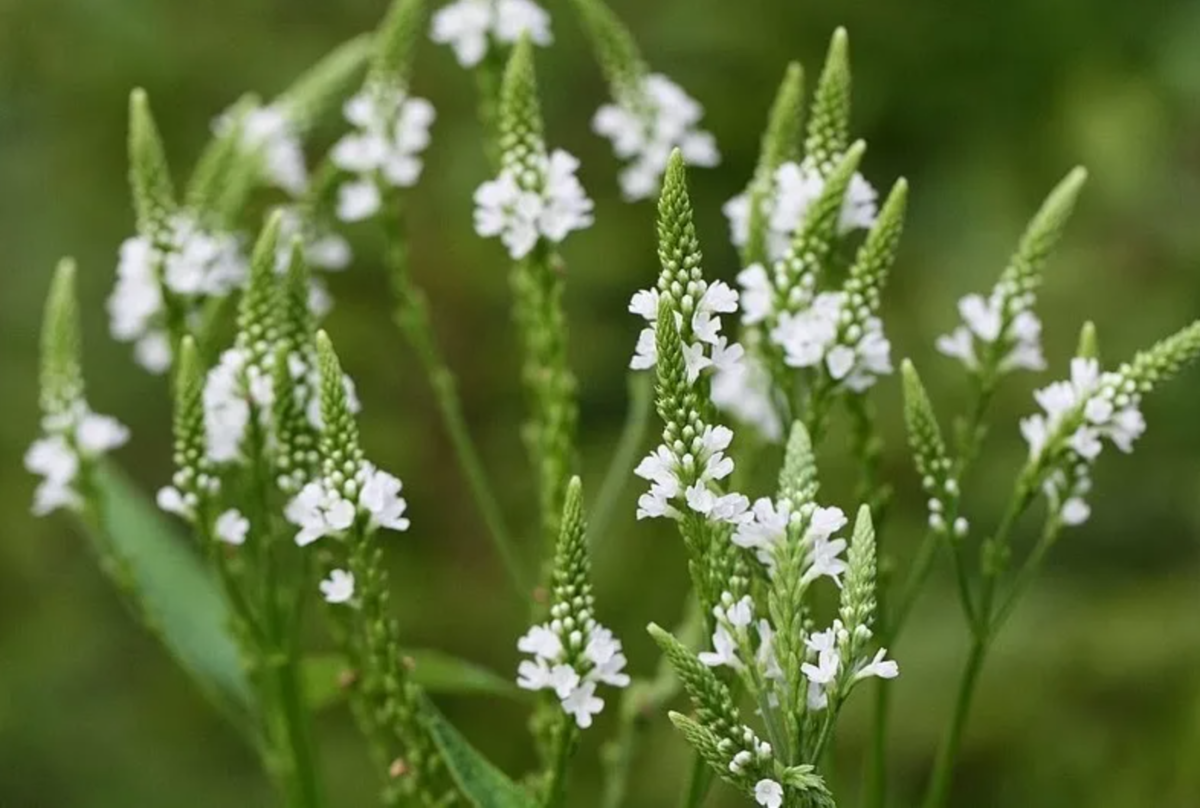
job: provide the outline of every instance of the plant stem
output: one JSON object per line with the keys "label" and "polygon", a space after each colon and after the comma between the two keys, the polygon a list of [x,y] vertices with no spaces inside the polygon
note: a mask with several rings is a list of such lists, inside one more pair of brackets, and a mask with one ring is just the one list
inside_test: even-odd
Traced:
{"label": "plant stem", "polygon": [[629,403],[625,423],[616,449],[613,454],[598,494],[591,510],[592,515],[589,532],[593,547],[606,536],[618,501],[629,483],[633,466],[644,442],[653,405],[653,375],[648,373],[636,372],[630,374],[628,387],[629,391]]}
{"label": "plant stem", "polygon": [[700,808],[710,788],[713,774],[707,764],[697,752],[694,756],[689,776],[688,785],[681,808]]}
{"label": "plant stem", "polygon": [[934,767],[922,808],[943,808],[947,800],[966,722],[978,682],[979,674],[984,663],[989,646],[987,635],[974,637],[960,683],[954,709],[948,729],[939,747]]}
{"label": "plant stem", "polygon": [[[437,345],[429,317],[428,304],[423,291],[414,284],[408,271],[406,246],[394,231],[398,224],[387,230],[387,260],[391,282],[397,305],[395,320],[415,353],[432,388],[437,406],[450,439],[459,465],[512,586],[522,600],[527,599],[531,593],[500,506],[466,423],[454,375],[445,362]],[[387,217],[398,223],[399,214],[393,203],[393,215]]]}
{"label": "plant stem", "polygon": [[867,808],[883,808],[886,803],[887,770],[886,760],[891,688],[891,680],[879,679],[876,683],[872,730],[872,737],[867,766],[863,805]]}
{"label": "plant stem", "polygon": [[[621,705],[620,724],[617,736],[605,750],[605,781],[601,803],[602,808],[620,808],[624,801],[630,772],[641,736],[651,717],[679,693],[681,685],[666,657],[660,659],[654,678],[648,681],[635,682],[627,689]],[[685,646],[695,649],[702,640],[705,624],[698,601],[694,598],[688,598],[685,615],[674,633]]]}
{"label": "plant stem", "polygon": [[311,735],[308,728],[308,713],[299,677],[298,659],[289,654],[280,651],[268,661],[270,681],[269,686],[273,704],[270,709],[277,724],[271,729],[273,752],[275,756],[276,770],[285,799],[285,804],[290,808],[319,808],[324,802],[317,774]]}
{"label": "plant stem", "polygon": [[558,808],[562,805],[565,798],[567,777],[569,766],[578,738],[578,731],[572,719],[567,715],[562,721],[557,734],[555,754],[549,780],[546,789],[543,808]]}

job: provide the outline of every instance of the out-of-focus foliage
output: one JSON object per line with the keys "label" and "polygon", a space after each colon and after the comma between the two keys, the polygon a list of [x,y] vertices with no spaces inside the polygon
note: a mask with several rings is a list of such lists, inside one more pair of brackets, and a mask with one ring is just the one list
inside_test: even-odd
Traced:
{"label": "out-of-focus foliage", "polygon": [[[1200,315],[1200,9],[1186,0],[1014,0],[1008,3],[803,0],[612,0],[654,62],[703,102],[726,159],[720,169],[693,174],[709,274],[731,278],[737,264],[719,207],[750,178],[767,107],[788,60],[800,58],[813,74],[832,28],[850,28],[855,81],[855,130],[873,145],[863,170],[878,187],[903,174],[911,182],[910,223],[884,307],[897,356],[912,356],[940,412],[951,413],[964,396],[956,363],[933,355],[932,339],[953,324],[958,296],[989,287],[1043,193],[1074,163],[1087,164],[1092,179],[1048,276],[1043,298],[1047,353],[1058,378],[1085,317],[1096,321],[1105,358],[1119,359]],[[295,0],[11,0],[0,9],[0,500],[6,519],[0,546],[0,804],[6,808],[267,805],[252,754],[124,611],[65,519],[35,521],[26,514],[33,481],[20,469],[20,454],[36,432],[36,323],[52,266],[64,252],[79,258],[86,362],[93,404],[134,426],[134,440],[118,458],[147,489],[169,477],[169,398],[163,381],[144,374],[107,337],[103,301],[112,283],[117,245],[134,227],[125,181],[125,98],[135,84],[148,88],[179,180],[198,154],[213,116],[249,89],[269,97],[330,47],[377,22],[383,2]],[[952,804],[968,806],[1196,806],[1200,800],[1200,434],[1195,416],[1200,376],[1193,371],[1147,404],[1149,432],[1134,456],[1103,464],[1091,523],[1060,541],[1047,572],[997,647],[968,735]],[[457,471],[424,381],[390,321],[385,281],[366,228],[352,232],[360,261],[332,284],[338,304],[329,325],[365,402],[363,437],[373,457],[405,478],[414,527],[390,552],[408,645],[439,648],[508,674],[526,616],[510,595]],[[504,254],[472,234],[470,192],[488,173],[474,116],[474,86],[446,49],[421,48],[414,86],[440,110],[424,178],[412,205],[413,272],[428,291],[448,358],[460,374],[469,417],[532,555],[534,492],[518,433],[521,408]],[[545,116],[557,142],[582,157],[582,179],[597,202],[597,225],[566,246],[572,361],[581,384],[585,476],[597,486],[624,415],[625,369],[637,327],[624,302],[654,276],[653,208],[620,202],[609,147],[588,129],[604,85],[566,3],[548,4],[560,46],[538,53]],[[896,656],[903,666],[892,733],[897,806],[912,801],[926,771],[966,640],[945,578],[921,603]],[[626,639],[633,672],[652,672],[658,656],[641,626],[678,620],[685,577],[682,548],[663,526],[634,525],[632,487],[595,560],[604,620]],[[995,519],[1001,493],[1026,451],[1015,427],[1038,380],[1027,374],[1004,386],[994,429],[963,505],[981,528]],[[883,470],[897,485],[897,508],[880,541],[903,558],[917,540],[924,507],[904,449],[898,378],[882,385],[889,439]],[[533,755],[504,729],[521,725],[523,705],[475,695],[444,700],[443,707],[475,745],[513,772]],[[369,805],[372,781],[344,714],[329,710],[318,728],[337,805]],[[688,761],[663,717],[652,731],[634,772],[636,806],[673,804]],[[847,783],[855,782],[866,726],[852,714],[837,755]],[[588,746],[574,794],[583,807],[595,799],[598,749]],[[832,468],[831,496],[850,507],[848,470]],[[587,741],[593,745],[611,729],[613,710]]]}

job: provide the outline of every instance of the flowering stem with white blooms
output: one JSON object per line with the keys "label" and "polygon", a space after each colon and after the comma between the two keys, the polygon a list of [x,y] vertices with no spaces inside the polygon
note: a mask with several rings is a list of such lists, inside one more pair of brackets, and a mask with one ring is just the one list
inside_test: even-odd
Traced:
{"label": "flowering stem with white blooms", "polygon": [[562,150],[547,153],[537,89],[532,40],[526,35],[519,39],[510,56],[501,87],[500,114],[501,171],[497,178],[480,186],[475,195],[475,222],[477,231],[483,236],[499,236],[514,262],[511,278],[514,299],[513,310],[522,349],[522,376],[531,410],[524,435],[538,483],[540,528],[547,562],[558,535],[566,482],[575,463],[575,434],[577,421],[576,380],[568,365],[566,320],[562,299],[565,283],[565,268],[554,247],[572,232],[592,225],[592,203],[574,175],[579,162]]}

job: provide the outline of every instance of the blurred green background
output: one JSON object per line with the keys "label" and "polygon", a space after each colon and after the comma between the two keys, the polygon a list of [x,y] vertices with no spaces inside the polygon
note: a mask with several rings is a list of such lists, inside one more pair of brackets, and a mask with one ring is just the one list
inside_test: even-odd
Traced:
{"label": "blurred green background", "polygon": [[[886,306],[896,357],[914,357],[944,417],[963,405],[960,369],[932,353],[933,338],[951,327],[958,296],[990,285],[1043,194],[1076,162],[1089,166],[1092,180],[1046,283],[1043,302],[1048,357],[1060,375],[1086,316],[1098,322],[1104,355],[1118,360],[1200,314],[1200,4],[1186,0],[1012,0],[1008,3],[858,0],[609,0],[632,25],[652,65],[675,78],[704,103],[725,157],[721,167],[692,177],[710,273],[730,279],[737,269],[720,207],[750,176],[767,107],[788,60],[799,58],[813,75],[837,24],[850,29],[856,90],[855,130],[871,144],[864,171],[881,188],[903,174],[913,185],[910,223]],[[271,804],[253,758],[144,633],[130,622],[68,521],[27,515],[33,483],[19,462],[37,427],[35,383],[39,310],[53,264],[64,253],[80,259],[91,403],[133,425],[135,437],[119,459],[149,491],[169,478],[168,407],[164,383],[135,369],[128,351],[107,339],[103,301],[112,285],[117,245],[132,231],[124,150],[126,95],[137,84],[147,87],[180,179],[206,137],[211,117],[247,89],[271,94],[333,45],[376,24],[383,0],[108,0],[4,0],[0,8],[0,501],[7,516],[0,542],[0,807],[81,808]],[[1192,371],[1146,404],[1150,429],[1132,457],[1105,456],[1098,473],[1093,522],[1067,535],[995,650],[968,733],[952,803],[963,806],[1200,806],[1200,371]],[[372,457],[404,478],[415,528],[391,552],[402,623],[414,646],[437,646],[511,673],[525,614],[510,597],[413,358],[389,320],[385,283],[368,233],[353,232],[360,258],[332,283],[338,305],[328,325],[364,398],[363,435]],[[532,490],[517,431],[522,409],[509,316],[505,256],[470,231],[471,189],[487,175],[473,113],[475,88],[447,50],[423,44],[415,82],[440,110],[424,180],[413,195],[414,271],[431,296],[443,345],[462,382],[469,417],[514,523],[530,525]],[[557,47],[538,54],[550,140],[581,156],[599,223],[566,244],[573,362],[581,380],[585,480],[595,492],[625,413],[625,370],[637,328],[624,303],[655,276],[652,205],[624,205],[615,193],[615,161],[587,125],[604,87],[564,0],[551,0]],[[891,749],[895,805],[914,804],[947,713],[966,638],[943,567],[895,655],[902,665]],[[634,673],[650,672],[658,659],[641,627],[678,620],[685,580],[681,548],[669,525],[634,524],[632,484],[596,559],[601,617],[625,639]],[[1025,373],[1005,386],[987,454],[967,489],[973,524],[991,525],[1025,449],[1015,427],[1040,379]],[[899,431],[899,393],[894,378],[877,389],[889,439],[885,471],[900,501],[885,539],[902,559],[918,537],[923,509]],[[512,772],[531,760],[519,705],[459,699],[445,705],[471,738]],[[335,711],[320,720],[327,775],[339,806],[371,805],[375,782],[345,717]],[[687,762],[682,742],[659,720],[636,764],[633,806],[675,804]],[[851,805],[865,736],[865,692],[842,726],[836,784]],[[613,710],[588,734],[570,804],[593,805],[598,785],[597,745],[614,728]],[[850,485],[830,443],[828,497],[848,510]],[[740,804],[721,790],[710,804]]]}

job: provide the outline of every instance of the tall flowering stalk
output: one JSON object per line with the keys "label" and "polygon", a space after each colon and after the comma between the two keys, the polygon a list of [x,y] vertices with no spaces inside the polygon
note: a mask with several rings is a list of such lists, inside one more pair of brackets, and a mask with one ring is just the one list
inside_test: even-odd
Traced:
{"label": "tall flowering stalk", "polygon": [[659,189],[672,152],[678,148],[689,165],[712,167],[721,161],[714,136],[699,127],[704,114],[702,106],[667,76],[649,70],[632,35],[626,26],[602,0],[572,0],[591,43],[597,60],[609,87],[611,102],[600,107],[593,118],[592,127],[596,133],[610,140],[615,156],[626,164],[619,175],[619,184],[626,199],[634,201],[652,197]]}
{"label": "tall flowering stalk", "polygon": [[409,526],[400,481],[364,459],[340,364],[327,334],[319,332],[316,342],[323,427],[320,440],[321,472],[290,501],[284,515],[298,529],[294,542],[303,548],[324,539],[316,549],[318,564],[326,576],[319,588],[339,629],[343,647],[356,678],[351,687],[355,716],[374,753],[384,779],[383,804],[396,805],[412,799],[422,806],[447,806],[459,804],[459,798],[432,739],[421,721],[423,692],[410,680],[401,651],[398,624],[390,612],[389,584],[378,531],[406,531]]}
{"label": "tall flowering stalk", "polygon": [[579,162],[564,150],[547,151],[534,70],[532,41],[526,37],[517,42],[506,68],[501,91],[501,172],[496,179],[483,183],[475,193],[475,226],[479,235],[499,237],[515,262],[511,273],[515,318],[522,347],[522,376],[531,408],[525,436],[538,483],[540,524],[548,558],[558,534],[565,493],[565,483],[575,462],[575,433],[577,420],[576,381],[568,365],[566,320],[562,302],[566,269],[555,248],[570,233],[592,225],[592,203],[574,175]]}

